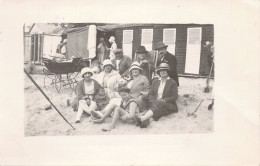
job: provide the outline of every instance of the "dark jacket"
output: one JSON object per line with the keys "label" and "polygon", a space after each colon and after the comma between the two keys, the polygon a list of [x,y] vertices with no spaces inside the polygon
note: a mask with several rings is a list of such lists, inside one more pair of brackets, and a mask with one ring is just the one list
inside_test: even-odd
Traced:
{"label": "dark jacket", "polygon": [[[176,81],[172,79],[167,79],[165,85],[163,92],[162,99],[164,99],[166,103],[168,108],[171,109],[177,108],[176,99],[177,101],[178,96],[178,92],[177,85]],[[157,79],[153,81],[149,92],[149,100],[152,101],[156,100],[157,98],[159,86],[161,81],[158,79]]]}
{"label": "dark jacket", "polygon": [[[132,61],[129,57],[125,56],[124,55],[120,61],[119,66],[119,74],[121,75],[125,75],[125,73],[128,73],[128,69],[131,67]],[[114,63],[115,69],[116,67],[116,61],[117,59],[116,58],[112,60],[113,65]]]}
{"label": "dark jacket", "polygon": [[[79,102],[80,99],[81,101],[82,97],[88,95],[85,92],[84,79],[80,81],[79,81],[76,86],[75,91],[76,97],[72,105],[74,111],[77,111]],[[94,82],[94,92],[93,97],[95,97],[101,87],[101,86],[97,81],[92,79]]]}
{"label": "dark jacket", "polygon": [[158,67],[160,63],[164,62],[168,64],[169,64],[171,72],[169,73],[169,77],[174,79],[176,82],[178,87],[179,85],[179,81],[177,71],[177,61],[176,57],[167,51],[163,58],[162,59],[158,59],[157,65]]}

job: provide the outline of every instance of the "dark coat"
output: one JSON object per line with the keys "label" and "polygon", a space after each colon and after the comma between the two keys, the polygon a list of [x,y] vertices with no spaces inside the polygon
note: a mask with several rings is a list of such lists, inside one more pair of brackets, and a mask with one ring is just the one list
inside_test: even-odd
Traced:
{"label": "dark coat", "polygon": [[[77,111],[79,102],[80,99],[81,101],[82,97],[88,95],[85,92],[84,79],[80,81],[79,81],[76,86],[75,91],[76,97],[74,101],[72,106],[74,111]],[[95,96],[98,92],[101,87],[101,86],[96,80],[92,80],[94,81],[94,92],[93,97],[95,97]]]}
{"label": "dark coat", "polygon": [[[119,66],[119,74],[121,75],[125,75],[125,73],[128,73],[128,69],[131,67],[132,61],[129,57],[125,56],[124,55],[120,61]],[[115,69],[116,67],[116,58],[112,60],[113,65],[114,63]]]}
{"label": "dark coat", "polygon": [[179,85],[179,81],[177,71],[177,61],[176,57],[167,51],[163,58],[162,59],[158,59],[157,65],[158,67],[160,63],[164,62],[168,64],[169,64],[171,72],[169,73],[169,77],[174,79],[176,82],[178,87]]}
{"label": "dark coat", "polygon": [[[178,97],[178,90],[176,81],[172,79],[167,79],[166,82],[163,92],[162,99],[164,99],[166,104],[166,106],[168,110],[172,110],[172,112],[177,112],[178,110],[177,106],[176,101]],[[158,91],[161,80],[157,79],[153,81],[149,92],[149,97],[150,105],[157,99]]]}

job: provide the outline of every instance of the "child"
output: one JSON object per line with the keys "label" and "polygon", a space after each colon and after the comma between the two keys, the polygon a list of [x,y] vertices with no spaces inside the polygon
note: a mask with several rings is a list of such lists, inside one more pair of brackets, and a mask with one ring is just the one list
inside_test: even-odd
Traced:
{"label": "child", "polygon": [[[115,104],[110,107],[106,110],[104,115],[99,119],[98,120],[99,116],[95,118],[97,118],[97,120],[93,120],[94,122],[99,123],[103,122],[112,112],[114,113],[113,116],[112,124],[107,128],[101,129],[104,131],[109,131],[115,128],[116,123],[120,117],[123,121],[130,119],[131,119],[135,121],[136,114],[139,113],[139,108],[135,99],[132,98],[129,93],[130,91],[130,89],[124,87],[119,89],[119,93],[122,98],[122,102],[121,102],[120,106],[115,105]],[[91,112],[92,116],[94,116],[94,118],[96,114]]]}
{"label": "child", "polygon": [[97,110],[99,110],[99,111],[104,109],[107,105],[108,104],[110,99],[107,93],[106,93],[104,88],[100,88],[98,93],[97,94],[94,98],[94,102],[95,100],[97,104]]}

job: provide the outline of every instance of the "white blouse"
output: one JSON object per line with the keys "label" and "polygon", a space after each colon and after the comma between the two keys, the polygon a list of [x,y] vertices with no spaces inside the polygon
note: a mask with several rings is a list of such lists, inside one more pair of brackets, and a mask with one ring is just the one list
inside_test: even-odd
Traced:
{"label": "white blouse", "polygon": [[167,80],[171,78],[170,77],[166,77],[168,78],[164,81],[160,80],[162,79],[160,78],[159,77],[160,83],[158,90],[157,99],[162,99],[162,97],[165,86]]}
{"label": "white blouse", "polygon": [[92,95],[94,94],[94,81],[91,81],[90,85],[89,83],[88,85],[85,81],[84,83],[85,93],[86,95],[90,95],[92,99]]}

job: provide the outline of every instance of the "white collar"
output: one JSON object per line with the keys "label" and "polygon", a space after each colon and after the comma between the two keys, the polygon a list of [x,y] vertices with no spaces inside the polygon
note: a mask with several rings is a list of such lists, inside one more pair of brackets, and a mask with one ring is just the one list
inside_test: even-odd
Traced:
{"label": "white collar", "polygon": [[[170,79],[169,75],[166,79],[166,80]],[[161,78],[160,76],[158,80],[162,81],[161,80]]]}

